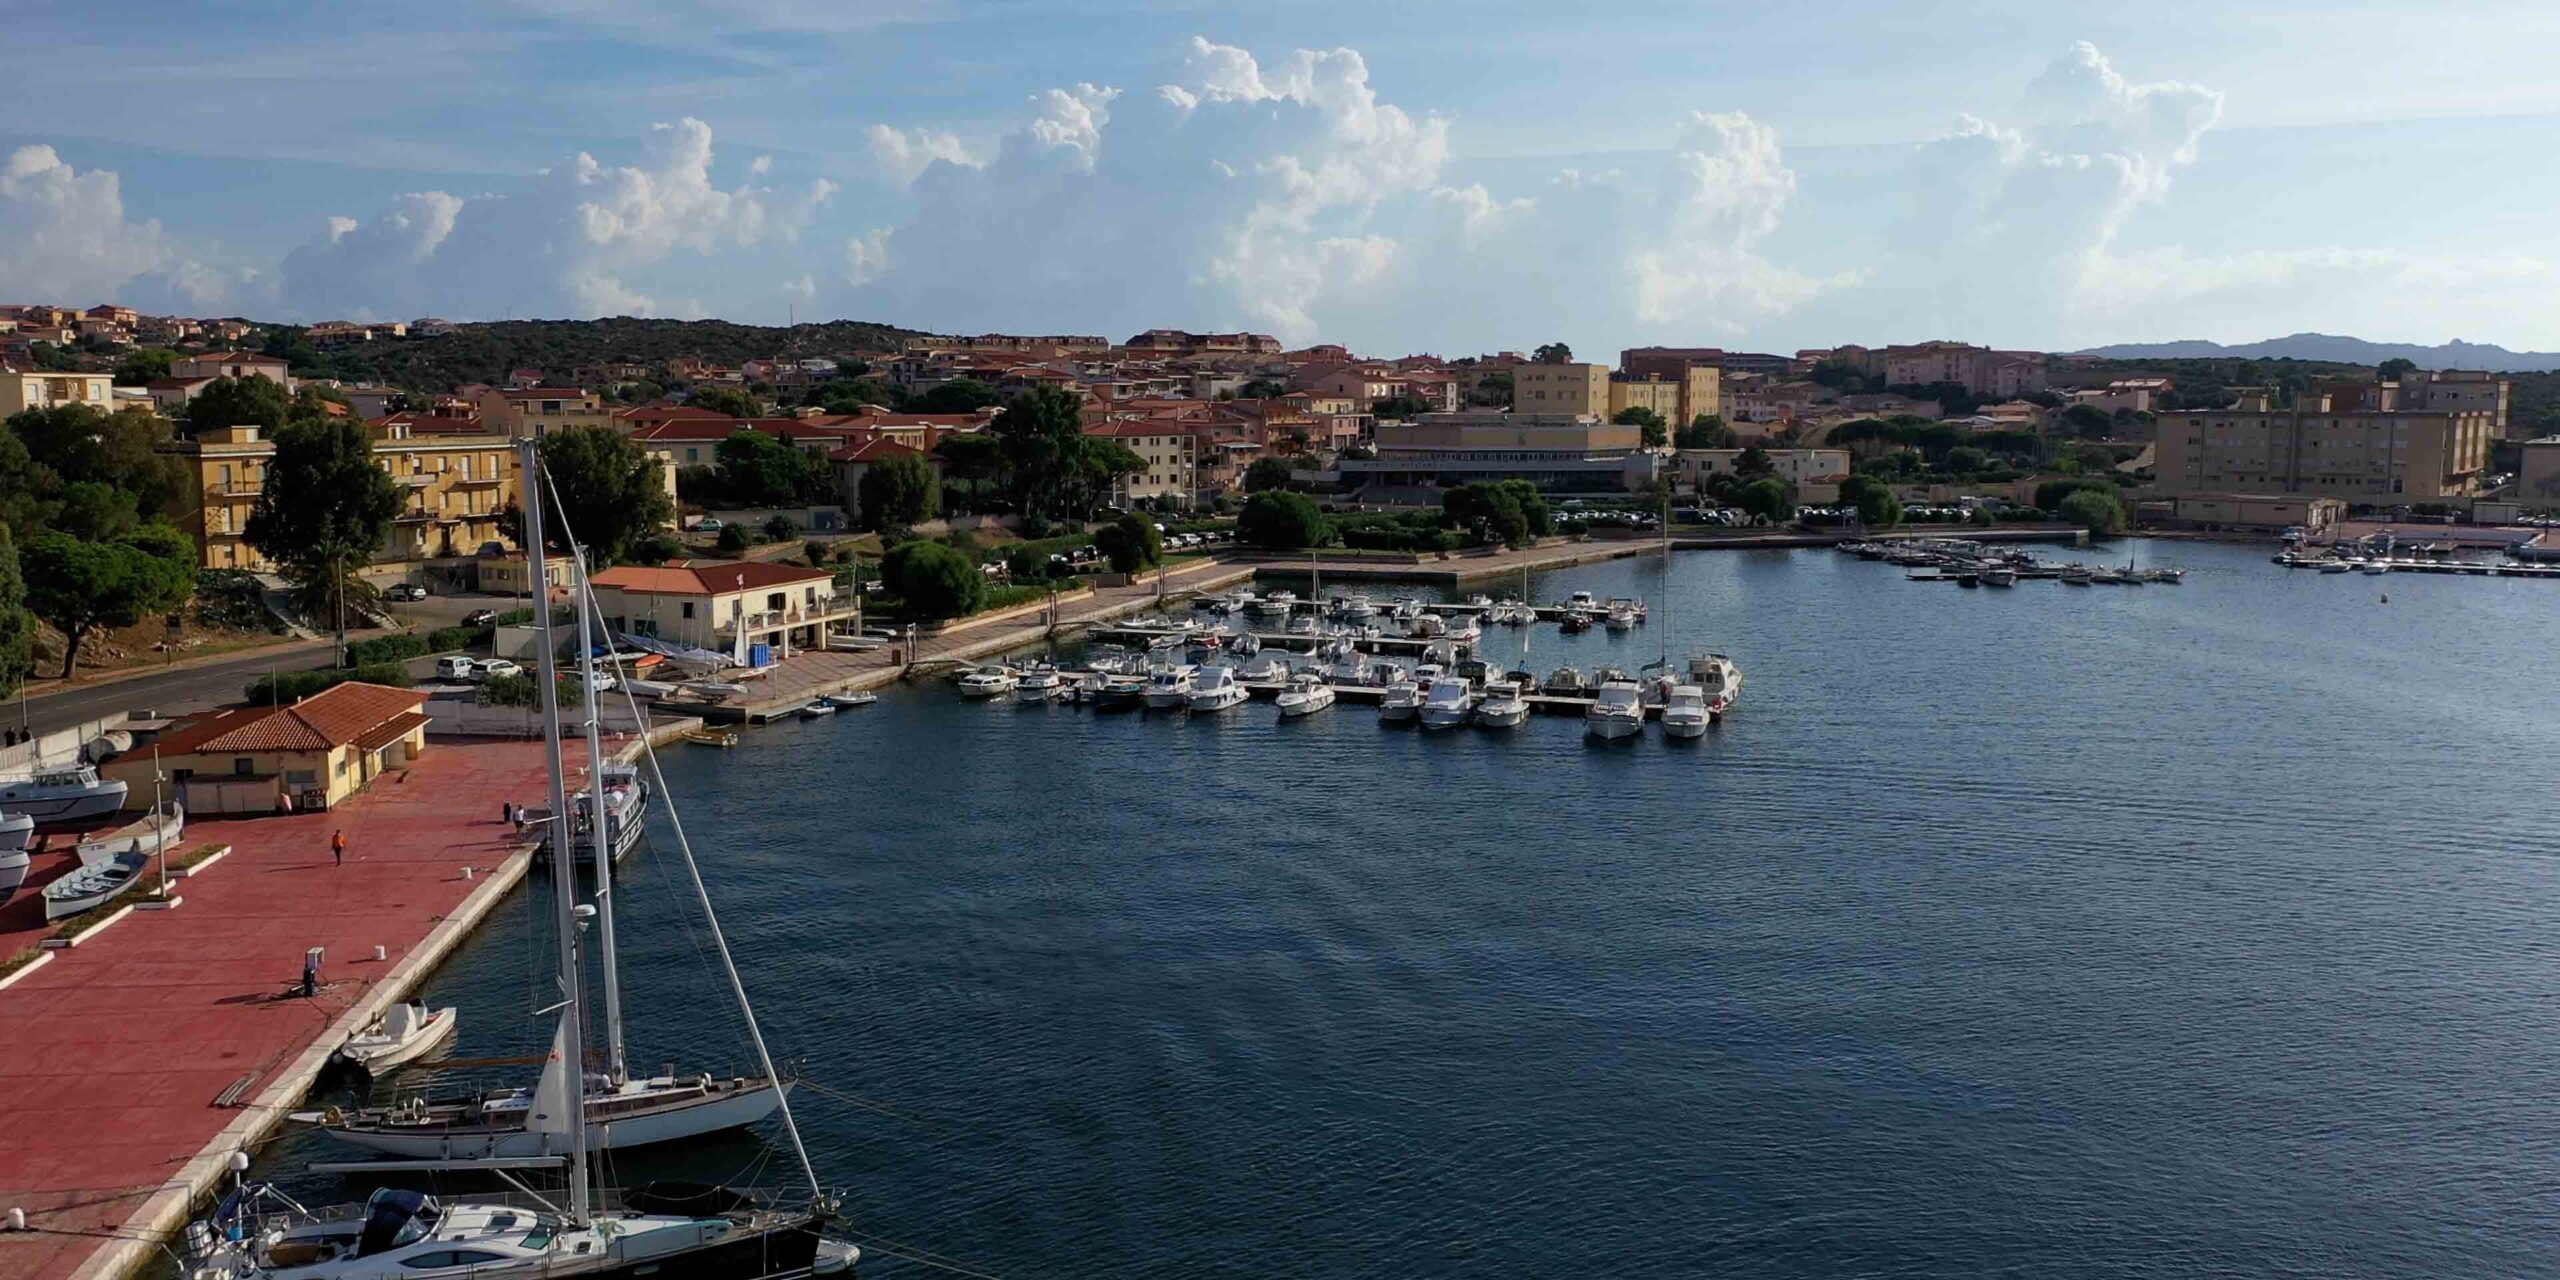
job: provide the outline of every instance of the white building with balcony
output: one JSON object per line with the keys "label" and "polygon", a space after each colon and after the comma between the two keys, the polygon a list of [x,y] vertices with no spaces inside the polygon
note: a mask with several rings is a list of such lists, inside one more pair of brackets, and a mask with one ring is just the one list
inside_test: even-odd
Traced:
{"label": "white building with balcony", "polygon": [[855,618],[856,604],[850,593],[839,596],[831,571],[752,561],[674,561],[662,566],[620,566],[594,574],[593,584],[604,623],[613,631],[724,653],[744,663],[758,645],[767,646],[775,660],[799,651],[823,648],[830,623]]}

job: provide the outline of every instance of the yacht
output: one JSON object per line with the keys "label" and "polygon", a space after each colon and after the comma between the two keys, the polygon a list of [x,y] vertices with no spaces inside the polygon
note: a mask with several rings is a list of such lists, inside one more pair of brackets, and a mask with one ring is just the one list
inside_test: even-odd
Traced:
{"label": "yacht", "polygon": [[1458,614],[1447,620],[1443,634],[1445,638],[1453,641],[1472,642],[1482,638],[1482,625],[1478,617],[1472,614]]}
{"label": "yacht", "polygon": [[1159,710],[1181,709],[1188,705],[1189,695],[1197,679],[1197,668],[1187,665],[1174,665],[1156,668],[1147,678],[1144,690],[1144,701],[1147,708]]}
{"label": "yacht", "polygon": [[1420,723],[1427,729],[1443,729],[1457,727],[1466,724],[1475,705],[1475,695],[1467,682],[1454,676],[1444,676],[1431,682],[1419,712]]}
{"label": "yacht", "polygon": [[40,824],[66,823],[114,814],[123,807],[129,787],[124,781],[101,779],[93,765],[83,763],[37,770],[25,777],[0,782],[0,810],[25,816]]}
{"label": "yacht", "polygon": [[1604,682],[1598,689],[1594,703],[1585,713],[1587,736],[1602,739],[1620,739],[1641,733],[1643,718],[1639,688],[1632,680],[1616,679]]}
{"label": "yacht", "polygon": [[1412,638],[1431,639],[1446,635],[1449,630],[1449,621],[1439,615],[1431,613],[1419,613],[1406,620],[1406,634]]}
{"label": "yacht", "polygon": [[987,699],[1005,696],[1013,691],[1018,683],[1019,678],[1011,669],[998,666],[977,668],[964,674],[955,682],[962,697],[972,699]]}
{"label": "yacht", "polygon": [[1057,698],[1067,691],[1067,684],[1063,675],[1056,667],[1043,663],[1032,667],[1019,676],[1013,695],[1018,703],[1046,703]]}
{"label": "yacht", "polygon": [[1690,657],[1686,684],[1696,686],[1703,696],[1711,714],[1719,718],[1726,714],[1737,699],[1743,683],[1743,676],[1738,667],[1726,656],[1713,653],[1700,653]]}
{"label": "yacht", "polygon": [[1185,705],[1193,712],[1210,713],[1226,710],[1246,702],[1250,696],[1248,689],[1235,679],[1234,671],[1228,667],[1220,665],[1201,668],[1187,694]]}
{"label": "yacht", "polygon": [[1487,728],[1504,729],[1520,726],[1527,718],[1531,710],[1518,683],[1507,679],[1489,681],[1482,699],[1474,708],[1474,723]]}
{"label": "yacht", "polygon": [[1366,686],[1376,682],[1380,671],[1362,655],[1353,650],[1325,668],[1322,674],[1325,680],[1332,684]]}
{"label": "yacht", "polygon": [[1494,606],[1489,615],[1492,621],[1500,625],[1520,626],[1535,620],[1534,610],[1518,599],[1506,598]]}
{"label": "yacht", "polygon": [[[649,791],[633,765],[609,761],[603,771],[609,854],[616,862],[627,856],[645,834],[645,819],[649,804]],[[572,823],[574,846],[582,863],[592,864],[597,853],[590,793],[582,792],[572,797]],[[834,707],[822,701],[811,706]]]}
{"label": "yacht", "polygon": [[1274,654],[1266,654],[1255,658],[1239,671],[1238,678],[1250,683],[1264,683],[1290,679],[1291,664],[1285,656]]}
{"label": "yacht", "polygon": [[1278,695],[1278,706],[1281,717],[1285,719],[1307,716],[1333,706],[1337,696],[1331,687],[1314,674],[1294,676],[1288,688]]}
{"label": "yacht", "polygon": [[1673,738],[1697,738],[1703,736],[1712,720],[1705,694],[1699,686],[1690,683],[1672,686],[1661,713],[1662,726],[1666,736]]}
{"label": "yacht", "polygon": [[1609,608],[1604,617],[1604,627],[1611,632],[1623,632],[1632,628],[1637,620],[1632,609],[1622,605],[1614,605]]}
{"label": "yacht", "polygon": [[1602,608],[1596,597],[1590,591],[1575,591],[1569,595],[1565,603],[1565,607],[1586,612],[1597,612]]}
{"label": "yacht", "polygon": [[1382,722],[1403,722],[1415,719],[1424,701],[1423,686],[1411,679],[1400,676],[1386,686],[1380,705],[1380,718]]}

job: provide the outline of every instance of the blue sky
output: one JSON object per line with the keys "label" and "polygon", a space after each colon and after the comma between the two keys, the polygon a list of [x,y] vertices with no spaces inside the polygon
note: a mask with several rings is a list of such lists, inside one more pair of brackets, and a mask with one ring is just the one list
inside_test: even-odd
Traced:
{"label": "blue sky", "polygon": [[2196,336],[2237,342],[2304,329],[2560,350],[2560,167],[2560,10],[2548,5],[1867,4],[1731,5],[1293,4],[1288,6],[716,0],[653,6],[574,0],[418,4],[21,4],[1,61],[17,91],[0,137],[0,295],[297,318],[634,314],[874,319],[932,328],[1128,333],[1152,325],[1263,330],[1379,351],[1476,352],[1562,338],[1590,352],[1643,341],[1773,348],[1955,337],[2040,348]]}

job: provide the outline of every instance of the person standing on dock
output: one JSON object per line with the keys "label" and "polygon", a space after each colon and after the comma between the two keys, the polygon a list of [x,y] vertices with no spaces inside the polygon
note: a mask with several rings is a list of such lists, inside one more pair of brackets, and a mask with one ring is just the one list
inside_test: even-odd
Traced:
{"label": "person standing on dock", "polygon": [[347,841],[342,829],[333,832],[331,847],[335,864],[342,866],[347,845]]}

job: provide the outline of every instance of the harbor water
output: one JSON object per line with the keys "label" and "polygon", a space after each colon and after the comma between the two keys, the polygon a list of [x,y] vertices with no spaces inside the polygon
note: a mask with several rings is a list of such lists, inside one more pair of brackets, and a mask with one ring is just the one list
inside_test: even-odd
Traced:
{"label": "harbor water", "polygon": [[[1531,629],[1531,667],[1636,665],[1704,645],[1732,655],[1748,679],[1737,712],[1700,742],[1589,743],[1573,719],[1428,735],[1351,704],[1284,724],[1267,701],[1208,717],[962,702],[942,683],[886,691],[876,707],[748,732],[738,749],[670,748],[668,776],[776,1049],[826,1089],[795,1097],[812,1149],[859,1230],[999,1276],[2511,1276],[2560,1273],[2560,786],[2560,585],[2485,578],[2289,574],[2256,548],[2148,542],[2141,561],[2187,567],[2184,585],[1962,589],[1827,551],[1713,552],[1595,564],[1537,578],[1533,598],[1644,596],[1652,620],[1628,635]],[[625,865],[620,911],[634,1066],[747,1067],[679,865],[646,852]],[[540,1052],[547,946],[512,906],[429,985],[428,998],[463,1005],[463,1054]],[[743,1136],[679,1153],[618,1155],[617,1174],[790,1175],[788,1159]],[[300,1136],[261,1156],[270,1173],[326,1151]],[[1510,666],[1523,632],[1491,627],[1485,656]],[[876,1249],[867,1274],[931,1275]]]}

